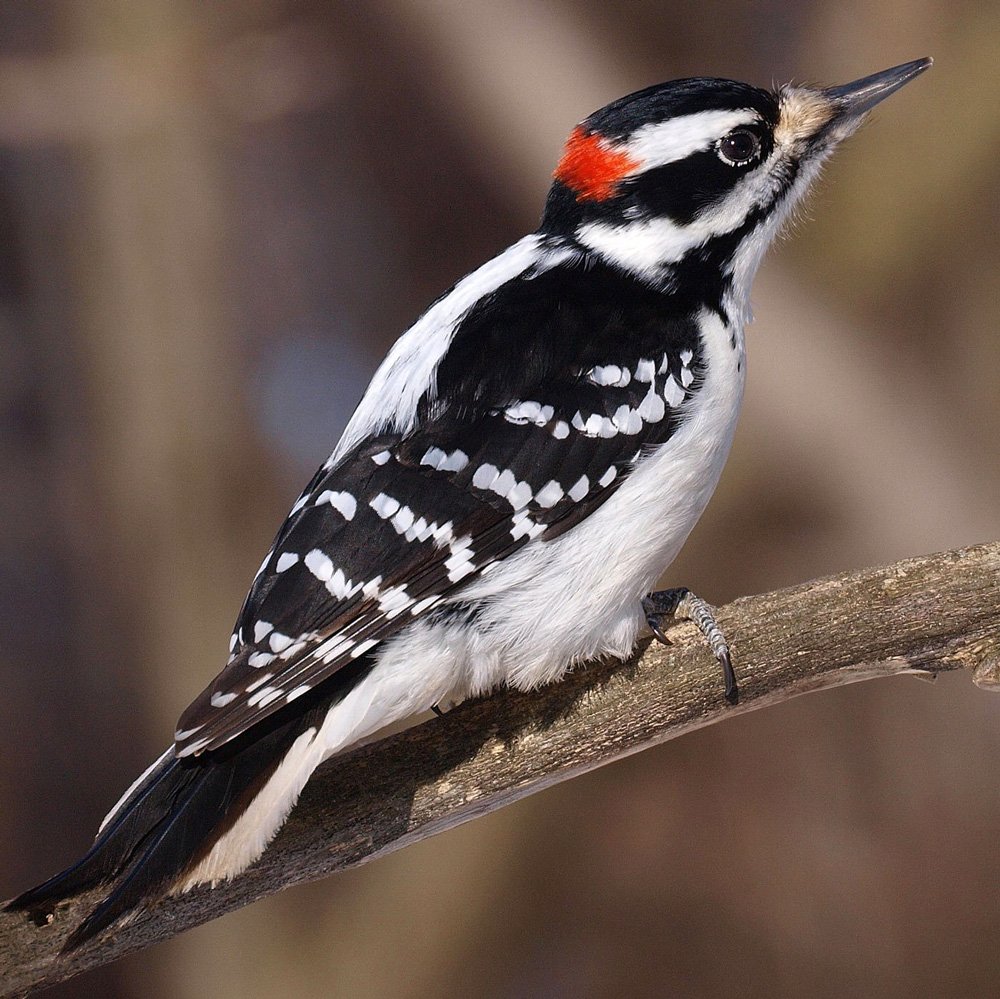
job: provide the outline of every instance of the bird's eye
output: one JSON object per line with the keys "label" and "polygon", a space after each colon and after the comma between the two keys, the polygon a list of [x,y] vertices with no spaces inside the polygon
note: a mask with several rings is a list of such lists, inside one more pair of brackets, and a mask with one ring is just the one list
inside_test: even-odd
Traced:
{"label": "bird's eye", "polygon": [[718,154],[723,161],[734,166],[740,166],[744,165],[756,157],[760,150],[760,140],[753,132],[746,129],[737,129],[724,136],[719,142],[717,148]]}

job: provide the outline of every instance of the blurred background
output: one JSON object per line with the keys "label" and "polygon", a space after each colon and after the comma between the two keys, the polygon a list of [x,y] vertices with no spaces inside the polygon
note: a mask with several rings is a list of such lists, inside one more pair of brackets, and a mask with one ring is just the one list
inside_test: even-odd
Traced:
{"label": "blurred background", "polygon": [[[928,54],[935,68],[892,98],[832,161],[802,223],[770,256],[756,285],[746,406],[729,465],[714,501],[665,582],[688,585],[715,603],[837,571],[1000,537],[1000,336],[1000,7],[991,0],[706,0],[694,6],[650,0],[311,0],[3,0],[0,24],[0,897],[9,897],[78,858],[116,797],[168,742],[178,713],[224,663],[231,625],[262,554],[306,478],[327,455],[385,349],[434,297],[467,271],[533,227],[568,129],[600,104],[650,83],[686,74],[839,83]],[[568,783],[358,870],[285,893],[52,990],[52,997],[438,997],[996,996],[999,977],[1000,702],[958,674],[927,685],[905,677],[828,692],[729,721]]]}

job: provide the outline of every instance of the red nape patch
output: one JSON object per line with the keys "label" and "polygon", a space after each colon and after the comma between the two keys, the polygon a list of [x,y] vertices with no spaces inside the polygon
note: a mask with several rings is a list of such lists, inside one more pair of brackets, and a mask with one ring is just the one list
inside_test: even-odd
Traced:
{"label": "red nape patch", "polygon": [[576,192],[577,200],[606,200],[614,195],[620,181],[641,165],[625,152],[612,148],[599,134],[588,134],[579,125],[570,135],[562,157],[553,176]]}

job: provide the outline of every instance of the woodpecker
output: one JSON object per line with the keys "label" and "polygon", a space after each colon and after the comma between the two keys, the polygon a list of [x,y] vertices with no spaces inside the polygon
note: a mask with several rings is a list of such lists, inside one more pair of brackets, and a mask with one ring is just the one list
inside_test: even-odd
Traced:
{"label": "woodpecker", "polygon": [[69,951],[164,895],[232,878],[261,856],[319,763],[396,720],[502,685],[534,689],[594,656],[626,657],[646,624],[660,637],[670,616],[694,619],[723,667],[728,700],[738,697],[726,642],[707,604],[685,589],[650,592],[691,531],[717,484],[734,432],[745,379],[744,334],[751,282],[764,252],[837,143],[855,131],[870,109],[932,64],[923,58],[836,88],[787,86],[771,91],[724,79],[685,79],[649,87],[599,109],[572,131],[555,173],[539,228],[455,284],[403,334],[380,366],[337,446],[297,499],[254,579],[232,635],[228,664],[180,718],[172,747],[140,776],[105,818],[92,848],[76,865],[9,903],[8,908],[49,915],[59,901],[101,884],[108,893],[66,941]]}

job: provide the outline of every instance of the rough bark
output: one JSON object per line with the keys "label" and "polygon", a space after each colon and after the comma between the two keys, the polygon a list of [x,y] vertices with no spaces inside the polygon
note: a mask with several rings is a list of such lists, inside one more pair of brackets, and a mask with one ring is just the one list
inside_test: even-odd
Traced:
{"label": "rough bark", "polygon": [[983,688],[1000,689],[1000,542],[822,579],[772,593],[739,599],[719,610],[718,619],[729,637],[741,686],[741,704],[732,708],[724,702],[718,666],[691,624],[679,625],[671,633],[672,647],[643,642],[627,663],[594,663],[573,672],[566,680],[530,694],[506,691],[459,707],[446,716],[331,760],[318,771],[286,826],[258,864],[231,883],[160,901],[136,918],[64,959],[58,953],[63,940],[101,894],[93,891],[58,909],[50,925],[36,926],[23,914],[0,913],[0,997],[15,996],[116,959],[296,883],[313,880],[408,845],[554,784],[694,729],[815,690],[907,671],[927,675],[963,667]]}

